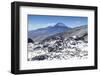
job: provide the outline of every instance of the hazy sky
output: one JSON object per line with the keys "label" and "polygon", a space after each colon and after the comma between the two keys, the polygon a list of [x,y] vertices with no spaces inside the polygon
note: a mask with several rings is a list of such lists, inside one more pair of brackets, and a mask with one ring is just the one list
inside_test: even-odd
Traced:
{"label": "hazy sky", "polygon": [[71,27],[75,27],[85,25],[89,24],[88,23],[88,17],[84,17],[74,16],[56,16],[42,15],[28,15],[28,30],[34,30],[40,28],[48,27],[49,26],[53,26],[58,23],[61,22],[59,23],[64,23],[66,26]]}

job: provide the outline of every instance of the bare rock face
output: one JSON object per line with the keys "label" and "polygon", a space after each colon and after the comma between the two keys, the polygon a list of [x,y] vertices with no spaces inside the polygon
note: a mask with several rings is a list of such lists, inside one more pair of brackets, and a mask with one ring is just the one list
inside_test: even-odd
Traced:
{"label": "bare rock face", "polygon": [[30,38],[28,38],[28,43],[34,43],[34,41]]}

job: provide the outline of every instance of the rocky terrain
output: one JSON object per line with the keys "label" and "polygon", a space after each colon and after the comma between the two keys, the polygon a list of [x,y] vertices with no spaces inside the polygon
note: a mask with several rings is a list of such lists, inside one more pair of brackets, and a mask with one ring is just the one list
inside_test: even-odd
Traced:
{"label": "rocky terrain", "polygon": [[39,42],[37,42],[30,38],[28,40],[28,61],[34,61],[49,60],[67,60],[72,58],[83,59],[87,59],[88,57],[88,33],[87,26],[83,25],[85,26],[76,27],[71,29],[67,31],[62,31],[64,32],[57,33],[53,35],[51,35],[47,37]]}

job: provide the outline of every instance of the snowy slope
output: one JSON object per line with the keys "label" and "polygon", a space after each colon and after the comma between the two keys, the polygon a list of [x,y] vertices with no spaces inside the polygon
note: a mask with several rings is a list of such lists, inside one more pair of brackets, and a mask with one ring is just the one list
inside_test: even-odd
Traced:
{"label": "snowy slope", "polygon": [[37,61],[44,60],[65,60],[74,58],[79,59],[84,59],[88,58],[88,43],[87,39],[88,41],[87,36],[88,38],[87,30],[87,26],[79,26],[81,27],[74,28],[74,29],[67,32],[60,33],[49,37],[45,39],[40,43],[28,43],[28,60],[30,61],[39,60]]}

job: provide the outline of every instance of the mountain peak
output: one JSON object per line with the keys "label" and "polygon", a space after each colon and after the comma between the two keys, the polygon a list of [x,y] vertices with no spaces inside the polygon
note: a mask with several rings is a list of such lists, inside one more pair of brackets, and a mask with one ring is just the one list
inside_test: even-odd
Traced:
{"label": "mountain peak", "polygon": [[55,25],[56,26],[62,26],[66,27],[67,26],[63,23],[60,22]]}

